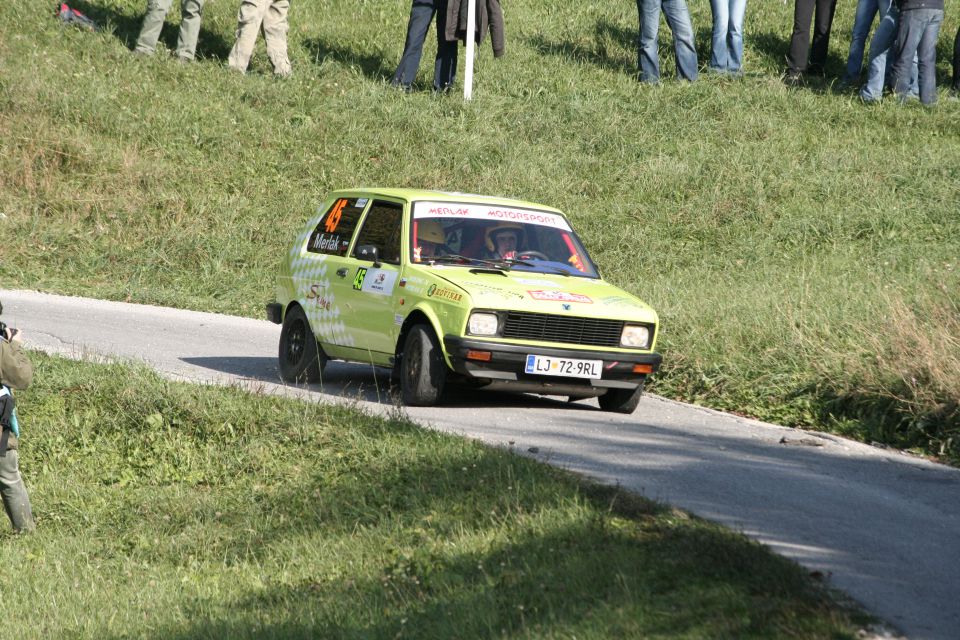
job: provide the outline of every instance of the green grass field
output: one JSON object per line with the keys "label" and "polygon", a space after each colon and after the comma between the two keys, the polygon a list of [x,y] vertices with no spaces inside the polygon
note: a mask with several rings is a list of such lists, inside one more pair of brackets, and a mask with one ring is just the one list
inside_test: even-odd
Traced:
{"label": "green grass field", "polygon": [[17,538],[0,526],[5,627],[24,640],[56,638],[322,638],[446,640],[452,638],[852,638],[865,617],[833,602],[826,590],[795,565],[743,537],[642,498],[585,483],[571,475],[509,452],[420,428],[397,415],[387,420],[344,408],[252,395],[241,391],[167,382],[144,370],[80,363],[35,355],[36,385],[20,395],[25,433],[22,462],[38,518],[38,532]]}
{"label": "green grass field", "polygon": [[[662,314],[665,367],[652,389],[661,394],[792,425],[824,429],[956,460],[960,451],[960,317],[958,313],[960,226],[960,103],[943,98],[934,110],[889,101],[869,108],[827,79],[793,91],[778,81],[792,21],[792,6],[767,0],[749,3],[746,24],[746,77],[736,82],[703,75],[699,83],[642,86],[635,80],[637,16],[634,3],[505,2],[508,55],[495,61],[487,42],[479,50],[474,102],[429,93],[433,46],[429,37],[416,93],[392,91],[388,82],[401,52],[409,6],[407,0],[299,2],[292,8],[290,46],[296,76],[286,83],[273,80],[261,43],[248,76],[228,72],[223,63],[234,36],[236,3],[217,0],[206,5],[198,63],[185,68],[163,53],[147,61],[130,55],[144,5],[136,0],[84,0],[76,5],[107,27],[97,34],[59,28],[45,7],[16,3],[0,7],[0,208],[5,238],[0,274],[4,285],[258,316],[272,293],[274,272],[289,238],[329,189],[355,185],[411,186],[515,196],[557,206],[570,214],[607,278],[647,300]],[[844,0],[837,11],[828,72],[840,75],[855,4]],[[696,1],[691,8],[702,64],[709,56],[710,4]],[[941,85],[945,84],[957,18],[949,11],[940,42]],[[674,74],[666,25],[661,28],[664,77]],[[175,8],[162,38],[173,49],[179,17]]]}

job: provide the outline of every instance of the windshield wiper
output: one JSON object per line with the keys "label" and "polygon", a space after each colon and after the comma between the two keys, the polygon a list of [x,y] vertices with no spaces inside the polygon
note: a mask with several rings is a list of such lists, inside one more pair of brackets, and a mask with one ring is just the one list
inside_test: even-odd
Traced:
{"label": "windshield wiper", "polygon": [[448,255],[436,256],[422,259],[423,262],[432,263],[439,263],[474,264],[479,264],[496,268],[501,268],[501,264],[495,261],[483,259],[466,257],[458,254],[446,254]]}

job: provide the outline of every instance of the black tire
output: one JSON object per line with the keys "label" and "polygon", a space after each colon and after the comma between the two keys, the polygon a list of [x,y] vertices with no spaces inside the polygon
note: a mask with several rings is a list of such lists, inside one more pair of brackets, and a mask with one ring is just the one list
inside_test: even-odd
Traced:
{"label": "black tire", "polygon": [[637,406],[642,395],[643,389],[643,383],[635,389],[610,389],[604,394],[598,397],[598,401],[601,408],[606,411],[628,414],[633,413]]}
{"label": "black tire", "polygon": [[432,406],[437,404],[443,394],[447,376],[447,368],[443,358],[440,346],[431,328],[427,325],[417,324],[411,328],[406,338],[400,364],[400,375],[401,399],[406,406]]}
{"label": "black tire", "polygon": [[311,383],[320,382],[321,374],[327,360],[326,355],[317,343],[304,310],[299,306],[294,306],[287,313],[282,326],[279,344],[279,368],[281,377],[285,382],[300,383],[306,382]]}

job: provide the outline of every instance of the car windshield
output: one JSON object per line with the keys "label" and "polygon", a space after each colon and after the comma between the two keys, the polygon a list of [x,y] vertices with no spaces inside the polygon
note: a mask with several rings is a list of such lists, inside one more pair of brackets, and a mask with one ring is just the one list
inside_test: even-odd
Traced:
{"label": "car windshield", "polygon": [[415,202],[411,229],[411,255],[414,262],[428,262],[503,269],[509,269],[595,278],[600,277],[582,244],[563,216],[550,212],[497,206],[454,203]]}

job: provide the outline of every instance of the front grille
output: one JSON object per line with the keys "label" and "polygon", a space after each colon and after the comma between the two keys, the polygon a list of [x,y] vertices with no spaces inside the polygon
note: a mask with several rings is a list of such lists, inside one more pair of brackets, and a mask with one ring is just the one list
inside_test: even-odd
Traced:
{"label": "front grille", "polygon": [[506,338],[608,347],[619,347],[624,322],[617,320],[575,317],[513,311],[507,313],[502,336]]}

